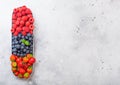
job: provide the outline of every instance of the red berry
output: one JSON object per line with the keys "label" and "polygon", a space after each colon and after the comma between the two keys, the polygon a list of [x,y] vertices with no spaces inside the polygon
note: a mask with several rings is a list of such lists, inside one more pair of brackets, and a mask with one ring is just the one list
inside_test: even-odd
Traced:
{"label": "red berry", "polygon": [[29,28],[27,26],[25,29],[25,32],[29,32]]}
{"label": "red berry", "polygon": [[12,24],[12,26],[14,29],[18,26],[16,24]]}
{"label": "red berry", "polygon": [[24,21],[21,20],[20,23],[20,25],[24,26],[22,25],[24,25]]}
{"label": "red berry", "polygon": [[17,25],[19,25],[19,21],[17,19],[16,24]]}
{"label": "red berry", "polygon": [[18,11],[16,8],[12,11],[15,13],[19,12]]}
{"label": "red berry", "polygon": [[31,14],[26,15],[30,18],[31,16],[32,18],[32,14]]}
{"label": "red berry", "polygon": [[16,56],[12,54],[10,57],[10,59],[12,62],[16,60]]}
{"label": "red berry", "polygon": [[22,10],[26,10],[26,6],[22,6]]}
{"label": "red berry", "polygon": [[22,19],[24,21],[25,21],[29,18],[27,16],[23,16]]}
{"label": "red berry", "polygon": [[12,24],[15,24],[16,20],[12,20]]}
{"label": "red berry", "polygon": [[26,27],[23,27],[22,30],[25,31]]}
{"label": "red berry", "polygon": [[22,58],[17,58],[16,61],[18,64],[21,60],[22,62]]}
{"label": "red berry", "polygon": [[14,27],[13,29],[12,27],[11,32],[14,33],[15,31]]}
{"label": "red berry", "polygon": [[15,33],[14,31],[14,36],[17,36],[18,34],[17,30]]}
{"label": "red berry", "polygon": [[30,31],[30,34],[33,34],[33,31]]}
{"label": "red berry", "polygon": [[29,66],[33,65],[31,63],[27,63],[28,67]]}
{"label": "red berry", "polygon": [[23,30],[22,33],[25,37],[26,33],[25,30],[24,32]]}
{"label": "red berry", "polygon": [[26,73],[24,72],[26,71],[22,68],[19,68],[19,72],[22,74]]}
{"label": "red berry", "polygon": [[13,20],[17,20],[15,19],[17,18],[15,14],[13,14],[12,17]]}
{"label": "red berry", "polygon": [[27,13],[25,14],[31,14],[31,11],[28,7],[25,12]]}
{"label": "red berry", "polygon": [[27,72],[31,74],[32,72],[32,66],[30,66],[27,68]]}
{"label": "red berry", "polygon": [[22,11],[22,16],[24,16],[26,14],[25,11]]}
{"label": "red berry", "polygon": [[18,67],[23,67],[23,62],[21,61],[19,62],[18,63]]}
{"label": "red berry", "polygon": [[26,63],[23,68],[26,70],[27,70],[28,66]]}
{"label": "red berry", "polygon": [[14,74],[16,75],[14,76],[18,76],[19,72],[15,72]]}
{"label": "red berry", "polygon": [[20,12],[18,12],[17,15],[17,17],[21,17],[22,16]]}
{"label": "red berry", "polygon": [[34,30],[34,26],[31,24],[30,26],[29,24],[29,29],[32,30]]}
{"label": "red berry", "polygon": [[19,13],[21,13],[22,9],[20,6],[18,9]]}
{"label": "red berry", "polygon": [[28,26],[30,25],[30,22],[27,21],[25,25]]}
{"label": "red berry", "polygon": [[35,22],[34,21],[34,20],[31,16],[29,19],[30,24],[31,23]]}
{"label": "red berry", "polygon": [[18,32],[20,32],[22,29],[19,27],[17,27],[16,30]]}
{"label": "red berry", "polygon": [[31,59],[30,57],[29,63],[32,64],[36,62],[34,61],[36,61],[34,57],[32,57]]}

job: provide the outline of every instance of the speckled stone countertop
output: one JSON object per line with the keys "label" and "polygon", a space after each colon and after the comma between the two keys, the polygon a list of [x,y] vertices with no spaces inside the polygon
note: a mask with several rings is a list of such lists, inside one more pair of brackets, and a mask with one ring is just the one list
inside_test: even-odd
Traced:
{"label": "speckled stone countertop", "polygon": [[[15,0],[1,0],[0,3],[0,85],[120,85],[120,0]],[[35,20],[34,40],[35,48],[35,56],[37,60],[35,66],[34,72],[31,78],[27,80],[22,80],[15,77],[12,73],[9,58],[11,54],[11,31],[10,33],[11,25],[11,17],[13,8],[17,7],[25,5],[31,9],[33,13]]]}

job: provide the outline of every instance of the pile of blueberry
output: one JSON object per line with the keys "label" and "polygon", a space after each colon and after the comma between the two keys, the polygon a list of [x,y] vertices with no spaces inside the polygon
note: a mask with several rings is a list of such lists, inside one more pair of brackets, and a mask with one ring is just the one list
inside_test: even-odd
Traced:
{"label": "pile of blueberry", "polygon": [[29,53],[33,54],[33,34],[28,33],[26,34],[28,35],[24,36],[20,33],[19,32],[18,36],[14,36],[12,33],[12,54],[22,57],[23,57],[27,54]]}

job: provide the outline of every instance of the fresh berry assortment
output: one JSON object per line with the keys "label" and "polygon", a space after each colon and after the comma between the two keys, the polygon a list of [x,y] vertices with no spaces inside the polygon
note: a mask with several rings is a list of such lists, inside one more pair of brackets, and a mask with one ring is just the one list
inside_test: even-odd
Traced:
{"label": "fresh berry assortment", "polygon": [[11,62],[12,70],[15,76],[18,76],[20,78],[27,78],[25,79],[29,78],[31,73],[32,73],[33,69],[33,65],[35,62],[36,61],[34,57],[33,56],[33,36],[34,24],[33,26],[34,21],[31,10],[25,6],[21,6],[23,7],[15,8],[12,15],[12,30],[11,28],[12,36],[12,55],[10,57]]}

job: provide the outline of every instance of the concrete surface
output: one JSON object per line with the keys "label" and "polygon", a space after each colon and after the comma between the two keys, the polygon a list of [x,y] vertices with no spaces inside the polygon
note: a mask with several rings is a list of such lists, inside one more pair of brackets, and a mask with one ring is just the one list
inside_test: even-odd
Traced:
{"label": "concrete surface", "polygon": [[[0,85],[120,85],[120,0],[0,0]],[[11,54],[11,35],[10,31],[11,27],[11,17],[13,8],[17,7],[25,5],[31,9],[33,13],[35,20],[35,27],[36,27],[34,32],[35,36],[35,56],[37,60],[35,66],[35,70],[32,76],[29,80],[22,80],[17,78],[12,74],[10,64],[9,57]]]}

